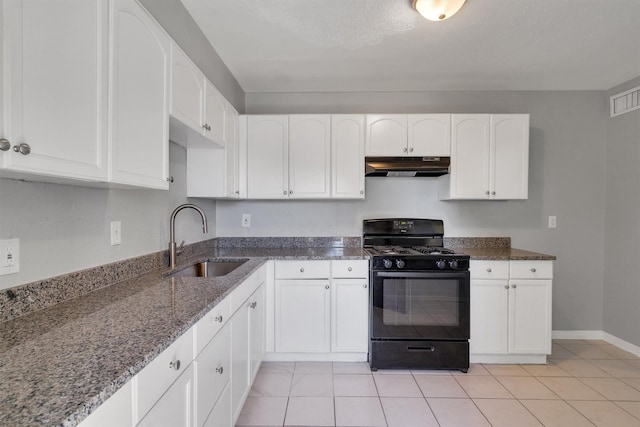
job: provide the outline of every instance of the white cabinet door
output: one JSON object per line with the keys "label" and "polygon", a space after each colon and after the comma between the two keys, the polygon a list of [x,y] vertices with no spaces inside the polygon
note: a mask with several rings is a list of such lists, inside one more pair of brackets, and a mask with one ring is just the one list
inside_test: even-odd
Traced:
{"label": "white cabinet door", "polygon": [[[107,2],[96,0],[70,0],[62,3],[43,0],[27,1],[5,1],[1,30],[4,40],[3,65],[4,87],[4,132],[0,137],[10,140],[11,148],[7,151],[0,151],[0,168],[31,174],[94,181],[105,181],[107,177],[107,125],[106,121],[108,57],[107,46]],[[31,154],[25,155],[12,150],[21,144],[29,144]]]}
{"label": "white cabinet door", "polygon": [[489,136],[490,130],[490,116],[482,114],[452,114],[452,122],[450,190],[450,197],[460,199],[486,199],[489,195],[490,140]]}
{"label": "white cabinet door", "polygon": [[275,280],[275,352],[305,352],[318,353],[330,351],[330,287],[329,280],[317,280]]}
{"label": "white cabinet door", "polygon": [[134,0],[111,0],[110,5],[110,45],[112,62],[110,72],[110,150],[109,154],[110,168],[110,180],[115,183],[168,190],[168,122],[170,46],[170,39],[166,34],[144,9]]}
{"label": "white cabinet door", "polygon": [[205,89],[205,77],[201,72],[182,50],[175,43],[171,42],[171,91],[170,114],[195,131],[199,133],[203,133],[203,124],[204,112],[203,112]]}
{"label": "white cabinet door", "polygon": [[224,145],[225,141],[225,121],[226,101],[212,83],[207,80],[205,84],[204,124],[205,128],[204,136],[208,139],[220,145]]}
{"label": "white cabinet door", "polygon": [[508,332],[509,310],[508,306],[509,296],[509,285],[508,280],[478,280],[472,279],[470,293],[470,354],[508,354]]}
{"label": "white cabinet door", "polygon": [[295,198],[330,198],[331,161],[330,149],[331,145],[331,124],[329,115],[290,115],[289,123],[289,196]]}
{"label": "white cabinet door", "polygon": [[256,290],[249,300],[249,350],[250,372],[250,381],[252,384],[260,367],[265,351],[265,307],[265,286],[263,284]]}
{"label": "white cabinet door", "polygon": [[409,156],[439,156],[448,157],[451,153],[451,114],[408,114],[408,152]]}
{"label": "white cabinet door", "polygon": [[509,352],[515,354],[551,354],[551,322],[552,280],[510,280],[509,311]]}
{"label": "white cabinet door", "polygon": [[331,119],[332,187],[331,198],[365,198],[364,160],[365,132],[365,115],[332,115]]}
{"label": "white cabinet door", "polygon": [[508,114],[506,115],[491,115],[491,142],[492,150],[490,184],[491,197],[497,199],[528,199],[528,172],[529,150],[529,114]]}
{"label": "white cabinet door", "polygon": [[408,155],[407,140],[407,115],[403,114],[389,114],[385,115],[366,115],[366,156],[404,156]]}
{"label": "white cabinet door", "polygon": [[232,421],[231,404],[231,384],[229,383],[223,391],[210,414],[203,427],[228,427],[233,425]]}
{"label": "white cabinet door", "polygon": [[368,352],[368,320],[369,292],[367,279],[332,279],[331,300],[331,352]]}
{"label": "white cabinet door", "polygon": [[231,371],[231,326],[228,322],[219,332],[196,359],[195,364],[196,386],[196,425],[201,426],[204,424],[216,402],[229,382]]}
{"label": "white cabinet door", "polygon": [[[225,115],[225,134],[226,174],[226,198],[243,199],[247,198],[246,189],[246,138],[239,139],[239,116],[237,112],[231,105],[227,103],[227,111]],[[246,118],[244,118],[245,124],[246,125]],[[246,135],[246,126],[244,131]]]}
{"label": "white cabinet door", "polygon": [[193,364],[190,364],[165,393],[162,397],[140,422],[137,427],[173,427],[177,426],[194,427],[194,373]]}
{"label": "white cabinet door", "polygon": [[231,355],[232,359],[231,368],[231,409],[234,422],[236,421],[241,411],[250,386],[249,368],[249,308],[245,302],[231,318],[231,328],[232,332],[231,345]]}
{"label": "white cabinet door", "polygon": [[268,116],[247,116],[247,123],[247,197],[254,199],[279,199],[288,197],[288,117],[280,115],[270,115]]}

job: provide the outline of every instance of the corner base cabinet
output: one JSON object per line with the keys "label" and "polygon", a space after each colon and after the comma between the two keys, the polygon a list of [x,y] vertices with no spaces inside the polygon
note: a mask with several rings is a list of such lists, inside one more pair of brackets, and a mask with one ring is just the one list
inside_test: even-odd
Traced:
{"label": "corner base cabinet", "polygon": [[476,261],[472,260],[470,264],[471,276],[471,321],[470,360],[476,363],[546,363],[546,355],[551,353],[552,261]]}

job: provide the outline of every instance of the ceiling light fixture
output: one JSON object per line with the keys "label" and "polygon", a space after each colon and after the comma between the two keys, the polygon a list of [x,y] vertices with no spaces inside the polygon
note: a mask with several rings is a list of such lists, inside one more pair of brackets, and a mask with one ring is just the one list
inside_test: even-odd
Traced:
{"label": "ceiling light fixture", "polygon": [[415,9],[425,18],[432,21],[440,21],[448,19],[460,10],[466,0],[413,0],[413,8]]}

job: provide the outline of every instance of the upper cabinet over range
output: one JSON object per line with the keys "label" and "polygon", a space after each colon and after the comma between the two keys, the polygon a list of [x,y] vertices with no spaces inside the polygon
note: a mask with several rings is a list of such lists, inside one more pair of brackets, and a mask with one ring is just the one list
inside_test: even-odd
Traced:
{"label": "upper cabinet over range", "polygon": [[450,150],[451,114],[387,114],[383,115],[366,115],[366,122],[367,131],[366,138],[366,156],[407,156],[411,157],[432,156],[438,156],[449,157]]}

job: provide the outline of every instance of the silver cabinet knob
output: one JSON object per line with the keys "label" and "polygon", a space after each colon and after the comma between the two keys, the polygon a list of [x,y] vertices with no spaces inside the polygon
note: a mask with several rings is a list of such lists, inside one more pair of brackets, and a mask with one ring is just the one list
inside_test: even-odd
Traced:
{"label": "silver cabinet knob", "polygon": [[496,195],[496,192],[494,191],[490,193],[492,194],[490,195]]}
{"label": "silver cabinet knob", "polygon": [[285,189],[283,192],[284,195],[287,195],[288,193]]}
{"label": "silver cabinet knob", "polygon": [[223,319],[223,316],[221,315],[214,317],[214,321],[217,322],[222,323]]}
{"label": "silver cabinet knob", "polygon": [[508,290],[509,289],[509,285],[505,285],[504,288]]}
{"label": "silver cabinet knob", "polygon": [[204,124],[202,127],[207,131],[211,131],[211,127],[207,124]]}
{"label": "silver cabinet knob", "polygon": [[289,194],[293,194],[293,191],[291,190],[290,189]]}
{"label": "silver cabinet knob", "polygon": [[170,362],[169,367],[176,370],[176,371],[180,369],[180,360],[176,360],[174,363],[174,361]]}
{"label": "silver cabinet knob", "polygon": [[367,289],[366,288],[369,286],[367,284],[363,284],[363,288]]}
{"label": "silver cabinet knob", "polygon": [[325,288],[326,289],[328,290],[330,288],[329,285],[326,285]]}
{"label": "silver cabinet knob", "polygon": [[531,268],[530,272],[531,271],[533,273],[535,273],[537,271],[536,268]]}
{"label": "silver cabinet knob", "polygon": [[414,150],[414,149],[412,146],[410,149],[409,147],[409,152],[413,152]]}
{"label": "silver cabinet knob", "polygon": [[490,193],[488,190],[484,193],[487,195],[491,194]]}
{"label": "silver cabinet knob", "polygon": [[250,304],[250,308],[255,309],[257,306],[257,302],[253,302]]}
{"label": "silver cabinet knob", "polygon": [[4,138],[0,138],[0,151],[7,151],[10,149],[11,145],[10,141]]}
{"label": "silver cabinet knob", "polygon": [[351,272],[352,271],[352,267],[348,267],[348,271]]}
{"label": "silver cabinet knob", "polygon": [[304,273],[304,268],[300,268],[300,272],[303,273]]}
{"label": "silver cabinet knob", "polygon": [[409,150],[406,148],[407,147],[403,148],[403,152],[405,152],[405,153]]}
{"label": "silver cabinet knob", "polygon": [[174,182],[174,177],[172,176],[168,177],[167,176],[166,181],[172,183]]}
{"label": "silver cabinet knob", "polygon": [[239,194],[239,191],[237,190],[236,189],[235,194]]}
{"label": "silver cabinet knob", "polygon": [[514,284],[513,284],[510,286],[514,289],[518,286]]}
{"label": "silver cabinet knob", "polygon": [[221,367],[217,367],[215,370],[215,372],[219,374],[223,374],[224,370],[222,366]]}
{"label": "silver cabinet knob", "polygon": [[26,155],[30,154],[31,150],[30,145],[26,143],[22,143],[18,145],[14,145],[13,149],[14,151],[24,155]]}
{"label": "silver cabinet knob", "polygon": [[364,194],[364,190],[360,190],[360,194],[363,195]]}
{"label": "silver cabinet knob", "polygon": [[491,268],[487,268],[486,270],[489,274],[490,272],[491,274],[492,270]]}

